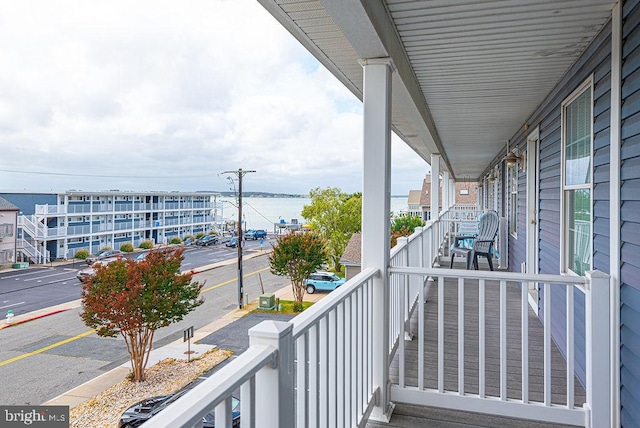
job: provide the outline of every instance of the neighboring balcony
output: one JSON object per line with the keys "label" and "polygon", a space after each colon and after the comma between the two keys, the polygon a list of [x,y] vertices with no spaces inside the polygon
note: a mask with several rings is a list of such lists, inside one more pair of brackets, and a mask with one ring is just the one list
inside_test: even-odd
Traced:
{"label": "neighboring balcony", "polygon": [[[609,389],[609,277],[599,271],[589,272],[587,276],[533,275],[499,272],[433,268],[446,252],[458,213],[447,212],[408,238],[402,238],[392,250],[388,277],[379,282],[380,270],[364,267],[362,272],[289,322],[266,321],[248,331],[251,345],[248,350],[145,425],[151,427],[198,427],[203,415],[215,408],[217,424],[231,426],[231,394],[240,389],[243,427],[314,427],[379,426],[372,418],[385,421],[394,402],[397,410],[391,416],[391,426],[402,426],[427,425],[445,414],[449,421],[465,425],[483,421],[495,426],[521,426],[523,420],[581,426],[608,426],[610,406]],[[553,299],[560,293],[565,294],[566,325],[561,333],[569,344],[561,355],[552,338],[551,318],[558,305]],[[574,340],[577,332],[584,335],[586,383],[584,389],[576,377]],[[540,284],[543,313],[541,322],[529,303],[529,285]],[[383,313],[374,313],[374,292],[379,283],[384,287],[385,303]],[[584,317],[576,317],[575,294],[585,296]],[[375,332],[375,320],[383,319],[384,330]],[[383,343],[381,349],[374,349],[374,343]],[[391,403],[382,402],[385,395]]]}

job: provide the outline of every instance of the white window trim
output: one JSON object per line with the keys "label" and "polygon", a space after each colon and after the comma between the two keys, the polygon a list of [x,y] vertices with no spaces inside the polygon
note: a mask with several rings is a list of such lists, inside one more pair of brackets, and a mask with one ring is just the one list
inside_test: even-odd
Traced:
{"label": "white window trim", "polygon": [[[591,257],[591,268],[593,265],[593,183],[594,178],[593,131],[593,108],[594,102],[593,73],[561,103],[561,160],[560,207],[560,270],[561,274],[577,276],[575,272],[568,267],[568,254],[566,248],[568,240],[568,231],[566,226],[567,216],[567,211],[565,193],[566,190],[587,189],[590,191],[590,211],[589,250]],[[587,185],[565,185],[565,111],[567,106],[585,92],[585,90],[589,90],[591,99],[590,110],[590,152],[591,160],[590,164],[591,172],[591,182]]]}

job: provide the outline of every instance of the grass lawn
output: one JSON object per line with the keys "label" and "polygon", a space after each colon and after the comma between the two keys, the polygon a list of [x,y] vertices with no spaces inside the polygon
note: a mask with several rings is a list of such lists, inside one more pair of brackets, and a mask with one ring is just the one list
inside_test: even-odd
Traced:
{"label": "grass lawn", "polygon": [[[256,309],[252,312],[263,313],[274,313],[289,314],[293,315],[297,314],[293,310],[294,301],[286,300],[280,300],[280,304],[282,305],[282,311],[272,310],[268,310]],[[306,309],[312,305],[313,305],[313,302],[303,302],[303,308]]]}

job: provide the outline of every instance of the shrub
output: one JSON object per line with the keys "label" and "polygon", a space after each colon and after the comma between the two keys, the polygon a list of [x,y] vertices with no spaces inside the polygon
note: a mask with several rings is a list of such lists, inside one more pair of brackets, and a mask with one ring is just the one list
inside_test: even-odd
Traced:
{"label": "shrub", "polygon": [[196,236],[196,239],[200,239],[202,237],[206,235],[204,232],[198,232]]}
{"label": "shrub", "polygon": [[134,248],[132,243],[130,242],[125,242],[127,243],[123,243],[120,247],[120,250],[124,252],[128,252],[129,253],[134,251]]}
{"label": "shrub", "polygon": [[151,240],[146,240],[142,242],[141,242],[139,246],[139,248],[146,249],[152,249],[154,244],[153,243]]}
{"label": "shrub", "polygon": [[182,239],[181,238],[176,236],[177,237],[173,237],[170,241],[170,244],[180,244],[182,243]]}
{"label": "shrub", "polygon": [[91,253],[87,250],[85,249],[81,249],[76,252],[74,257],[82,260],[86,259],[90,254]]}
{"label": "shrub", "polygon": [[101,251],[107,251],[112,250],[112,247],[108,246],[103,246],[101,249]]}

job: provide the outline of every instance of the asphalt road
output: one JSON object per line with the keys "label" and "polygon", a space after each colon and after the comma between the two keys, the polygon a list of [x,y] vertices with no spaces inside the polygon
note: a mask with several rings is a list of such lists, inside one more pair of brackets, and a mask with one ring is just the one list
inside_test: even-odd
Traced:
{"label": "asphalt road", "polygon": [[[51,399],[126,362],[129,358],[123,340],[119,338],[100,338],[84,325],[79,316],[80,309],[78,308],[0,330],[0,378],[3,386],[0,390],[0,405],[36,405]],[[154,347],[160,347],[182,337],[182,331],[191,326],[197,329],[215,320],[237,307],[237,293],[236,264],[229,265],[197,274],[194,280],[206,282],[203,288],[204,303],[180,322],[157,331],[155,335]],[[274,276],[268,270],[268,261],[266,255],[244,260],[244,289],[250,300],[261,294],[260,279],[266,292],[272,292],[289,284],[286,278]],[[45,269],[41,272],[52,272]]]}
{"label": "asphalt road", "polygon": [[[34,267],[24,270],[16,270],[0,273],[0,320],[4,318],[8,310],[12,310],[15,315],[20,315],[40,309],[75,300],[80,298],[81,283],[76,278],[76,272],[89,266],[83,261],[79,260],[68,264],[52,267]],[[200,267],[226,260],[235,259],[237,255],[237,248],[228,248],[223,244],[206,247],[191,246],[185,248],[182,270],[192,269],[196,271]],[[260,247],[259,241],[245,241],[243,254]],[[271,248],[271,239],[263,242],[263,248]],[[134,253],[131,257],[135,257],[141,253]]]}

